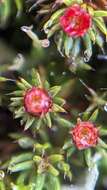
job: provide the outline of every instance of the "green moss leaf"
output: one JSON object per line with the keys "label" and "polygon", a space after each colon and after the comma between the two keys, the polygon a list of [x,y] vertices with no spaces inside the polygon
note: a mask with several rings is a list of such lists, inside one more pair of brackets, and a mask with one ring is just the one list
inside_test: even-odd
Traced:
{"label": "green moss leaf", "polygon": [[107,17],[107,11],[101,10],[97,10],[95,11],[94,12],[94,16],[97,17]]}
{"label": "green moss leaf", "polygon": [[36,120],[34,119],[36,118],[32,117],[29,116],[25,125],[24,130],[26,130],[30,128],[33,124],[33,122]]}
{"label": "green moss leaf", "polygon": [[91,151],[90,149],[86,149],[85,151],[84,149],[84,155],[85,161],[88,167],[91,168],[93,164],[92,162]]}
{"label": "green moss leaf", "polygon": [[54,163],[62,161],[64,159],[62,155],[58,154],[52,154],[54,155],[50,155],[48,158],[50,163],[54,164]]}
{"label": "green moss leaf", "polygon": [[53,166],[50,164],[49,163],[47,170],[48,172],[55,176],[58,176],[59,175],[59,171]]}
{"label": "green moss leaf", "polygon": [[51,118],[49,113],[48,112],[45,116],[45,122],[48,127],[51,128],[52,126]]}
{"label": "green moss leaf", "polygon": [[89,121],[95,122],[98,116],[99,112],[99,110],[97,108],[91,116],[90,115]]}
{"label": "green moss leaf", "polygon": [[52,96],[53,97],[54,97],[60,92],[61,88],[61,86],[54,86],[50,88],[49,92]]}
{"label": "green moss leaf", "polygon": [[24,161],[26,162],[22,162],[14,165],[12,166],[11,164],[8,168],[8,170],[13,173],[13,172],[17,172],[27,170],[32,169],[33,163],[33,161]]}
{"label": "green moss leaf", "polygon": [[52,111],[55,112],[66,112],[66,110],[60,106],[56,104],[53,104]]}

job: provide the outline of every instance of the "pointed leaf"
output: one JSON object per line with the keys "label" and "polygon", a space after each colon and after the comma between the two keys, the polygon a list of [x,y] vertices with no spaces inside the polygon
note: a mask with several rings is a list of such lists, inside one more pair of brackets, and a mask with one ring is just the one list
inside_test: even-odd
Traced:
{"label": "pointed leaf", "polygon": [[17,15],[19,16],[23,10],[23,2],[20,0],[15,0],[16,5],[17,9]]}
{"label": "pointed leaf", "polygon": [[35,129],[39,130],[42,124],[43,118],[41,117],[38,121],[37,120],[35,125],[37,125],[35,127],[37,128]]}
{"label": "pointed leaf", "polygon": [[27,161],[23,162],[16,164],[12,166],[12,165],[8,167],[8,170],[12,172],[17,172],[31,169],[33,165],[33,161]]}
{"label": "pointed leaf", "polygon": [[97,18],[93,18],[93,19],[95,22],[97,26],[100,30],[100,31],[106,35],[107,35],[107,29],[105,24],[101,19]]}
{"label": "pointed leaf", "polygon": [[67,159],[71,158],[71,157],[75,150],[75,146],[74,148],[73,146],[71,147],[67,150]]}
{"label": "pointed leaf", "polygon": [[23,84],[25,87],[29,89],[30,88],[32,88],[32,84],[31,86],[25,79],[21,78],[20,79],[20,80]]}
{"label": "pointed leaf", "polygon": [[[15,115],[15,119],[19,118],[24,116],[24,112],[20,107],[20,110],[16,111],[14,111]],[[19,104],[13,104],[15,105],[11,104],[11,106],[17,106]]]}
{"label": "pointed leaf", "polygon": [[20,90],[17,90],[13,92],[8,95],[20,96],[23,96],[24,95],[24,91]]}
{"label": "pointed leaf", "polygon": [[22,101],[23,99],[23,97],[13,97],[9,99],[12,101],[16,101],[14,102],[18,101]]}
{"label": "pointed leaf", "polygon": [[42,83],[39,73],[34,69],[32,69],[32,84],[39,87],[42,87]]}
{"label": "pointed leaf", "polygon": [[18,142],[19,146],[25,149],[28,148],[32,148],[34,144],[34,140],[29,137],[23,137],[19,139]]}
{"label": "pointed leaf", "polygon": [[10,165],[11,165],[21,162],[26,161],[32,159],[33,155],[32,153],[22,153],[22,154],[15,156],[12,157],[10,161]]}
{"label": "pointed leaf", "polygon": [[96,34],[92,28],[90,28],[88,32],[89,35],[91,40],[93,41],[94,44],[96,39]]}
{"label": "pointed leaf", "polygon": [[19,81],[16,81],[17,86],[22,90],[27,90],[27,88],[24,84]]}
{"label": "pointed leaf", "polygon": [[62,57],[64,57],[64,43],[63,45],[64,40],[63,40],[65,36],[62,30],[61,32],[60,30],[58,39],[55,40],[57,41],[55,41],[57,45],[57,48]]}
{"label": "pointed leaf", "polygon": [[50,186],[51,188],[51,190],[57,190],[61,190],[61,186],[60,183],[59,178],[54,176],[50,174],[47,175],[46,188],[48,190],[50,190]]}
{"label": "pointed leaf", "polygon": [[63,171],[65,176],[68,176],[71,181],[72,178],[72,173],[71,173],[69,164],[65,163],[66,162],[62,162],[59,164],[59,168]]}
{"label": "pointed leaf", "polygon": [[73,48],[71,52],[72,58],[73,60],[79,55],[81,48],[80,44],[81,46],[81,42],[80,38],[76,38],[74,41]]}
{"label": "pointed leaf", "polygon": [[63,146],[63,150],[65,150],[71,147],[72,147],[73,143],[72,145],[72,140],[71,139],[67,141],[66,141]]}
{"label": "pointed leaf", "polygon": [[51,128],[52,126],[51,118],[49,113],[48,112],[45,116],[45,122],[48,127]]}
{"label": "pointed leaf", "polygon": [[48,27],[49,29],[56,21],[59,17],[64,11],[64,9],[60,9],[54,13],[51,17],[49,21],[48,19],[48,23],[47,21],[44,26],[44,30],[47,35],[48,31]]}
{"label": "pointed leaf", "polygon": [[102,128],[101,127],[99,131],[101,137],[102,136],[106,136],[107,134],[107,129]]}
{"label": "pointed leaf", "polygon": [[97,31],[96,38],[96,44],[103,50],[104,43],[104,39],[102,35],[100,35]]}
{"label": "pointed leaf", "polygon": [[51,87],[49,91],[49,92],[52,96],[53,97],[57,95],[61,89],[61,86],[53,86],[55,87]]}
{"label": "pointed leaf", "polygon": [[94,12],[94,16],[97,17],[107,17],[107,11],[101,10],[97,10],[95,11]]}
{"label": "pointed leaf", "polygon": [[26,180],[27,178],[28,180],[29,171],[24,171],[20,173],[17,178],[16,183],[17,184],[24,184]]}
{"label": "pointed leaf", "polygon": [[50,29],[49,30],[47,37],[48,38],[50,38],[54,33],[60,29],[60,24],[58,24],[60,23],[56,24]]}
{"label": "pointed leaf", "polygon": [[89,119],[89,121],[95,122],[98,116],[99,111],[100,110],[96,109]]}
{"label": "pointed leaf", "polygon": [[45,150],[50,148],[51,147],[50,143],[40,144],[41,143],[38,143],[34,144],[34,150],[36,151],[40,151],[41,152]]}
{"label": "pointed leaf", "polygon": [[70,57],[71,50],[73,46],[73,39],[70,37],[66,36],[64,44],[65,51],[65,55],[68,57]]}
{"label": "pointed leaf", "polygon": [[31,126],[35,120],[35,119],[36,118],[32,117],[29,116],[25,125],[24,130],[26,130],[31,127]]}
{"label": "pointed leaf", "polygon": [[107,145],[103,140],[99,138],[98,141],[98,146],[103,147],[101,148],[107,149]]}
{"label": "pointed leaf", "polygon": [[63,118],[57,116],[53,119],[58,122],[61,126],[71,128],[73,125],[71,122]]}
{"label": "pointed leaf", "polygon": [[59,19],[59,16],[63,13],[65,9],[60,9],[58,10],[52,15],[50,20],[52,21],[52,24],[54,20],[55,21],[58,17]]}
{"label": "pointed leaf", "polygon": [[[72,5],[74,2],[75,4],[75,0],[63,0],[63,3],[68,6]],[[76,0],[76,3],[79,4],[83,3],[83,0]]]}
{"label": "pointed leaf", "polygon": [[86,163],[89,168],[91,168],[93,164],[92,163],[91,150],[90,149],[86,149],[85,151],[84,149],[84,155]]}
{"label": "pointed leaf", "polygon": [[54,100],[55,103],[61,105],[59,106],[63,106],[64,105],[66,101],[62,98],[59,97],[55,97]]}
{"label": "pointed leaf", "polygon": [[44,84],[44,88],[48,90],[49,90],[50,86],[49,82],[46,80],[45,80]]}
{"label": "pointed leaf", "polygon": [[86,111],[84,112],[81,114],[81,112],[79,116],[83,115],[82,116],[82,120],[87,121],[89,119],[90,113],[91,112]]}
{"label": "pointed leaf", "polygon": [[53,104],[52,111],[55,112],[66,112],[66,110],[60,106],[56,104]]}
{"label": "pointed leaf", "polygon": [[58,154],[52,154],[54,155],[50,155],[48,158],[50,163],[54,164],[54,163],[62,161],[64,159],[62,155]]}
{"label": "pointed leaf", "polygon": [[9,133],[9,135],[8,136],[13,139],[17,140],[23,137],[24,137],[24,135],[20,133]]}
{"label": "pointed leaf", "polygon": [[41,175],[37,175],[36,180],[33,186],[33,189],[31,190],[35,189],[36,190],[43,190],[44,185],[46,176],[44,175],[46,174],[39,174]]}
{"label": "pointed leaf", "polygon": [[89,34],[87,33],[83,38],[85,49],[84,54],[84,58],[86,62],[89,61],[92,55],[92,44]]}
{"label": "pointed leaf", "polygon": [[53,166],[50,164],[49,163],[47,170],[48,172],[55,176],[58,176],[59,175],[59,171]]}

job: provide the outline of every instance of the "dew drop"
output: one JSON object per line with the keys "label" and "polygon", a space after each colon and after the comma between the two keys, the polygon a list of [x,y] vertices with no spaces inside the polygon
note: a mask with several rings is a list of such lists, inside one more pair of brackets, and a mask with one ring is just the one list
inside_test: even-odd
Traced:
{"label": "dew drop", "polygon": [[62,72],[62,75],[65,76],[66,74],[66,72]]}
{"label": "dew drop", "polygon": [[107,113],[107,102],[104,106],[104,109]]}
{"label": "dew drop", "polygon": [[50,73],[50,76],[54,76],[55,74],[52,70]]}
{"label": "dew drop", "polygon": [[49,30],[50,29],[45,29],[45,33],[48,34]]}
{"label": "dew drop", "polygon": [[87,62],[89,61],[92,55],[92,54],[89,50],[85,50],[84,53],[84,61]]}
{"label": "dew drop", "polygon": [[103,60],[107,60],[107,55],[104,55],[100,54],[96,57],[98,57],[98,59]]}
{"label": "dew drop", "polygon": [[53,132],[57,132],[58,128],[54,125],[51,129]]}

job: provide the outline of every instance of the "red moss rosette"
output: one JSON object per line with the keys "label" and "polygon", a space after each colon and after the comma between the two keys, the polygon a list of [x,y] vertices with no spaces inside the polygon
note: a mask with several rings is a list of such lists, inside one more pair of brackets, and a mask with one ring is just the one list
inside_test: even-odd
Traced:
{"label": "red moss rosette", "polygon": [[74,5],[66,9],[64,15],[60,17],[60,24],[65,33],[69,35],[67,36],[75,37],[79,37],[84,36],[84,35],[90,27],[92,22],[92,20],[90,14],[86,12],[87,11],[79,6],[81,5],[74,4]]}
{"label": "red moss rosette", "polygon": [[71,132],[73,140],[76,146],[79,150],[86,149],[90,147],[95,147],[97,144],[99,135],[98,128],[96,128],[95,124],[91,123],[93,122],[87,121],[85,122],[84,120],[83,122],[81,121],[77,123]]}
{"label": "red moss rosette", "polygon": [[52,106],[52,99],[49,95],[47,91],[41,88],[36,87],[32,87],[32,88],[28,90],[25,94],[24,99],[24,105],[26,112],[27,112],[34,116],[41,116],[43,113],[43,115],[47,113]]}

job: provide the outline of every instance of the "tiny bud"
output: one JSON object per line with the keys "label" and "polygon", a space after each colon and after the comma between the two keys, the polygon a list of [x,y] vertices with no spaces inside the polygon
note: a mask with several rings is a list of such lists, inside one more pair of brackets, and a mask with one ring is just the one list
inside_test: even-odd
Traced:
{"label": "tiny bud", "polygon": [[42,47],[46,48],[49,47],[50,43],[51,42],[47,39],[43,39],[45,40],[41,40]]}
{"label": "tiny bud", "polygon": [[27,33],[27,32],[32,30],[33,28],[32,24],[31,26],[22,26],[21,29],[23,31]]}

